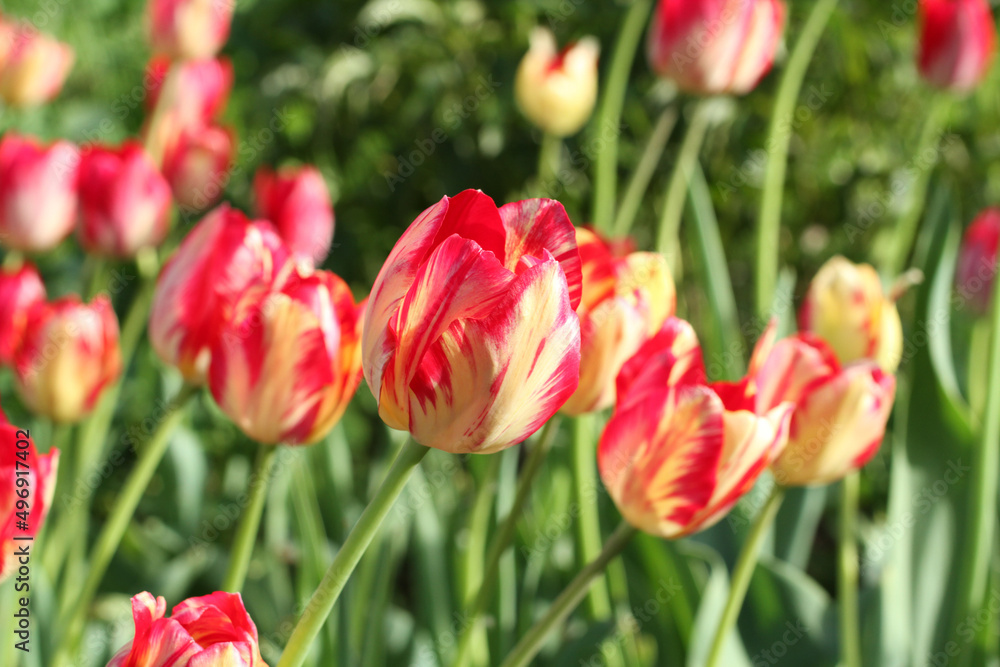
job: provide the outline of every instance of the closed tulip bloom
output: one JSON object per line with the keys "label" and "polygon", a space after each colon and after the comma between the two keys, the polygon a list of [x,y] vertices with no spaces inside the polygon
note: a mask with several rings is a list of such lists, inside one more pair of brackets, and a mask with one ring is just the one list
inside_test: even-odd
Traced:
{"label": "closed tulip bloom", "polygon": [[[153,57],[147,69],[147,79],[150,84],[146,107],[151,113],[161,102],[161,96],[165,94],[162,104],[175,115],[180,127],[185,128],[203,126],[214,122],[225,108],[233,85],[233,66],[227,58],[214,58],[187,61],[175,64],[163,57]],[[173,76],[167,77],[173,66]]]}
{"label": "closed tulip bloom", "polygon": [[298,261],[318,265],[324,261],[329,252],[334,232],[334,214],[328,189],[322,175],[315,167],[305,166],[298,168],[283,168],[276,172],[265,167],[260,168],[256,174],[253,183],[257,214],[275,224],[277,231]]}
{"label": "closed tulip bloom", "polygon": [[82,153],[79,173],[79,197],[80,219],[78,234],[81,245],[90,252],[118,258],[134,257],[143,247],[155,247],[161,243],[169,229],[171,198],[170,186],[141,145],[136,142],[127,142],[118,148],[92,147]]}
{"label": "closed tulip bloom", "polygon": [[188,235],[160,273],[154,295],[149,326],[150,341],[158,354],[165,362],[178,368],[188,382],[203,383],[208,371],[212,348],[224,324],[234,314],[236,302],[248,287],[258,284],[281,284],[290,275],[292,268],[289,254],[270,222],[250,221],[240,212],[223,205],[206,216]]}
{"label": "closed tulip bloom", "polygon": [[166,602],[163,598],[144,592],[132,598],[134,638],[112,658],[106,667],[244,667],[267,667],[260,654],[257,628],[245,609],[240,593],[218,592],[185,600],[173,608],[171,616],[166,618]]}
{"label": "closed tulip bloom", "polygon": [[236,140],[231,130],[216,125],[181,130],[172,143],[168,144],[164,153],[163,172],[171,186],[175,198],[179,205],[186,209],[200,211],[208,208],[218,201],[228,180],[228,172],[233,161]]}
{"label": "closed tulip bloom", "polygon": [[671,317],[660,334],[650,339],[623,368],[618,387],[618,404],[603,433],[598,448],[598,466],[602,480],[625,519],[635,527],[658,537],[678,538],[707,528],[720,520],[785,448],[792,405],[781,404],[760,413],[717,385],[706,384],[700,349],[694,332],[687,323]]}
{"label": "closed tulip bloom", "polygon": [[610,407],[615,401],[615,380],[624,364],[646,340],[660,330],[667,318],[675,314],[676,292],[667,262],[660,254],[645,252],[629,252],[626,245],[609,243],[588,229],[577,228],[577,241],[582,258],[583,296],[577,311],[581,321],[581,367],[579,388],[562,408],[566,414],[577,415]]}
{"label": "closed tulip bloom", "polygon": [[77,173],[80,151],[72,144],[63,140],[44,147],[33,139],[7,133],[0,142],[0,245],[21,251],[38,252],[53,249],[72,231],[77,212]]}
{"label": "closed tulip bloom", "polygon": [[84,304],[74,295],[50,303],[38,302],[29,310],[24,339],[15,356],[14,362],[16,386],[25,402],[33,411],[61,423],[76,423],[90,413],[106,388],[118,379],[122,367],[120,354],[118,321],[107,297],[99,297],[90,304]]}
{"label": "closed tulip bloom", "polygon": [[840,362],[844,364],[863,359],[875,360],[887,373],[893,373],[900,363],[903,347],[902,326],[894,299],[885,294],[878,274],[872,266],[865,264],[855,264],[842,257],[838,256],[827,261],[813,279],[799,313],[799,329],[817,334],[831,346]]}
{"label": "closed tulip bloom", "polygon": [[21,344],[27,324],[28,313],[33,305],[46,299],[46,289],[36,268],[31,263],[25,263],[16,269],[0,268],[0,364],[8,365],[13,363],[14,354]]}
{"label": "closed tulip bloom", "polygon": [[150,0],[147,7],[147,28],[154,52],[167,56],[174,60],[191,60],[211,58],[222,48],[228,38],[236,2],[232,0]]}
{"label": "closed tulip bloom", "polygon": [[703,95],[726,94],[744,94],[752,90],[770,69],[781,40],[786,11],[785,4],[780,0],[659,0],[648,35],[648,52],[651,65],[658,75],[672,80],[684,91]]}
{"label": "closed tulip bloom", "polygon": [[996,49],[996,28],[989,4],[986,0],[920,0],[921,30],[918,61],[919,71],[927,81],[938,87],[959,92],[967,92],[977,86],[987,74]]}
{"label": "closed tulip bloom", "polygon": [[573,226],[560,203],[537,198],[497,207],[483,192],[468,190],[429,207],[412,223],[395,246],[375,282],[367,308],[362,341],[364,374],[379,405],[379,414],[391,428],[410,431],[417,443],[455,453],[492,453],[523,441],[553,415],[576,389],[579,380],[580,330],[575,310],[581,299],[581,268]]}
{"label": "closed tulip bloom", "polygon": [[[52,502],[55,486],[60,451],[54,447],[46,454],[38,453],[28,431],[16,427],[8,422],[4,413],[0,409],[0,583],[10,576],[23,564],[15,554],[18,548],[27,544],[22,538],[34,538],[41,529]],[[17,526],[22,521],[27,525],[27,529]]]}
{"label": "closed tulip bloom", "polygon": [[74,52],[72,48],[47,35],[39,32],[31,25],[6,22],[0,17],[0,96],[5,104],[14,107],[27,107],[36,106],[52,99],[60,92],[74,61]]}
{"label": "closed tulip bloom", "polygon": [[515,94],[518,107],[531,123],[548,133],[562,138],[577,133],[591,116],[597,97],[599,43],[594,37],[586,37],[559,52],[553,35],[549,30],[539,27],[531,35],[529,50],[520,63],[515,79]]}
{"label": "closed tulip bloom", "polygon": [[267,285],[251,290],[237,306],[237,311],[213,346],[208,383],[218,405],[250,438],[265,444],[310,444],[323,438],[342,416],[361,380],[361,323],[364,304],[356,305],[349,287],[332,272],[318,271],[307,276],[295,275],[278,291],[270,291]]}
{"label": "closed tulip bloom", "polygon": [[975,313],[982,314],[988,310],[997,271],[997,252],[1000,241],[1000,209],[991,208],[982,212],[966,230],[959,254],[956,279],[958,294],[965,304]]}

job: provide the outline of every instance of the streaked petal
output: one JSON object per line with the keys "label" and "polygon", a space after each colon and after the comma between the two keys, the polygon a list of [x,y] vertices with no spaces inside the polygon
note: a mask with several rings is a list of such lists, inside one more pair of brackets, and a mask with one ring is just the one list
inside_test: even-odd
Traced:
{"label": "streaked petal", "polygon": [[623,407],[633,400],[640,398],[648,391],[654,391],[678,384],[705,384],[705,371],[700,347],[695,331],[687,321],[672,317],[667,320],[659,332],[647,341],[623,367],[617,379],[617,388],[619,407]]}

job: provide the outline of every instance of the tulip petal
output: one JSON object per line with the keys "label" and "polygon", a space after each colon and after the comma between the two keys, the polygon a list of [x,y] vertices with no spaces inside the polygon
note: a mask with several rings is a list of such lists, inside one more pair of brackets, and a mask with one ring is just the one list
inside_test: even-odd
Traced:
{"label": "tulip petal", "polygon": [[254,663],[250,647],[244,643],[225,643],[223,644],[215,644],[194,656],[189,660],[186,667],[252,667]]}
{"label": "tulip petal", "polygon": [[630,401],[640,399],[646,392],[659,390],[669,386],[681,384],[704,384],[705,372],[700,345],[693,328],[688,322],[671,316],[664,324],[660,331],[646,342],[639,350],[622,368],[617,380],[619,407],[625,407]]}
{"label": "tulip petal", "polygon": [[785,401],[797,403],[819,382],[825,381],[839,371],[840,366],[831,348],[822,340],[811,334],[800,333],[795,336],[778,341],[757,375],[757,412],[765,412]]}

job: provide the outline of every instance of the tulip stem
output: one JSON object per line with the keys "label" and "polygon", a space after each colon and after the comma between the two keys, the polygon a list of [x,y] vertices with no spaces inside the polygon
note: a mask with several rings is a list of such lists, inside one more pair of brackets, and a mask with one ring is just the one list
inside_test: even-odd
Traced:
{"label": "tulip stem", "polygon": [[186,384],[172,400],[159,426],[141,451],[137,462],[120,493],[92,549],[87,577],[75,596],[67,587],[59,612],[59,626],[65,629],[52,664],[57,667],[67,664],[74,646],[83,628],[87,610],[103,578],[104,574],[128,527],[136,508],[168,447],[171,434],[184,415],[184,407],[197,393],[198,387]]}
{"label": "tulip stem", "polygon": [[[596,473],[594,469],[595,455],[593,438],[594,424],[592,415],[580,415],[573,420],[573,444],[571,454],[574,484],[575,501],[579,509],[576,532],[578,555],[578,562],[582,565],[591,561],[600,553],[602,547],[596,493],[598,486]],[[590,615],[594,620],[605,620],[611,617],[612,609],[607,587],[602,576],[599,585],[591,587],[587,596]]]}
{"label": "tulip stem", "polygon": [[8,250],[4,256],[2,267],[8,271],[17,271],[24,263],[24,257],[21,252],[14,250]]}
{"label": "tulip stem", "polygon": [[636,532],[635,528],[623,521],[608,540],[599,555],[582,569],[556,599],[543,617],[534,625],[505,659],[500,667],[524,667],[538,654],[548,634],[560,623],[567,618],[587,593],[589,588],[610,562],[622,552]]}
{"label": "tulip stem", "polygon": [[558,191],[562,161],[562,138],[549,133],[543,133],[539,154],[538,172],[537,176],[538,180],[537,188],[539,196],[553,197]]}
{"label": "tulip stem", "polygon": [[410,439],[397,456],[381,485],[353,528],[312,596],[294,629],[277,667],[300,667],[305,660],[313,642],[325,623],[352,573],[403,489],[414,469],[430,450]]}
{"label": "tulip stem", "polygon": [[609,68],[595,128],[595,133],[603,146],[597,155],[595,163],[595,178],[593,212],[593,221],[597,228],[606,232],[611,229],[617,195],[618,153],[621,119],[626,96],[629,77],[647,21],[653,0],[635,0],[625,15],[614,50]]}
{"label": "tulip stem", "polygon": [[728,635],[735,625],[759,557],[764,538],[775,518],[784,496],[784,488],[775,484],[764,506],[759,513],[747,536],[739,556],[731,579],[729,595],[717,626],[705,667],[715,667],[720,664],[723,649]]}
{"label": "tulip stem", "polygon": [[472,605],[466,612],[463,620],[465,626],[459,639],[453,663],[454,667],[463,667],[467,663],[470,644],[481,615],[491,601],[499,571],[500,559],[513,539],[518,521],[533,487],[533,482],[546,458],[558,431],[559,418],[555,417],[549,420],[544,427],[528,458],[520,475],[513,503],[506,518],[500,526],[489,548],[483,573],[482,584]]}
{"label": "tulip stem", "polygon": [[259,444],[256,468],[249,481],[248,487],[249,499],[238,526],[227,571],[223,581],[222,590],[235,593],[242,591],[258,533],[261,519],[267,496],[268,489],[279,447],[274,445]]}
{"label": "tulip stem", "polygon": [[650,182],[661,159],[678,118],[677,108],[671,105],[661,113],[651,134],[620,205],[613,226],[613,235],[617,237],[627,236],[633,226]]}
{"label": "tulip stem", "polygon": [[859,472],[853,471],[842,480],[839,532],[839,575],[838,579],[841,640],[841,657],[840,664],[844,667],[861,667],[860,633],[858,599],[858,583],[859,575],[856,527],[859,502]]}
{"label": "tulip stem", "polygon": [[757,232],[756,307],[758,315],[765,315],[771,307],[779,272],[781,215],[790,141],[792,134],[787,122],[794,117],[795,108],[807,70],[821,36],[837,4],[837,0],[818,0],[814,5],[790,56],[780,83],[771,118],[768,140],[768,156]]}

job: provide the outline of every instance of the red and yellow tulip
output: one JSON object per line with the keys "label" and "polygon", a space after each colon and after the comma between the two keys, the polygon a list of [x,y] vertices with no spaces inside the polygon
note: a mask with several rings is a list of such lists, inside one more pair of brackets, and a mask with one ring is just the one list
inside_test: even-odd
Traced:
{"label": "red and yellow tulip", "polygon": [[16,269],[0,268],[0,364],[13,364],[14,354],[19,348],[23,339],[30,309],[37,303],[46,300],[46,289],[36,268],[31,263],[25,263]]}
{"label": "red and yellow tulip", "polygon": [[150,0],[147,7],[147,28],[151,44],[155,52],[169,57],[174,60],[191,60],[211,58],[216,55],[228,39],[232,18],[236,3],[232,0]]}
{"label": "red and yellow tulip", "polygon": [[263,167],[258,170],[254,178],[253,185],[257,212],[259,216],[272,222],[296,259],[310,266],[321,264],[329,253],[333,237],[335,219],[328,188],[321,174],[315,167],[305,166],[297,168],[283,168],[276,171]]}
{"label": "red and yellow tulip", "polygon": [[0,16],[0,97],[4,104],[14,107],[33,107],[53,99],[60,92],[74,62],[74,52],[71,47],[37,30],[33,24],[10,22]]}

